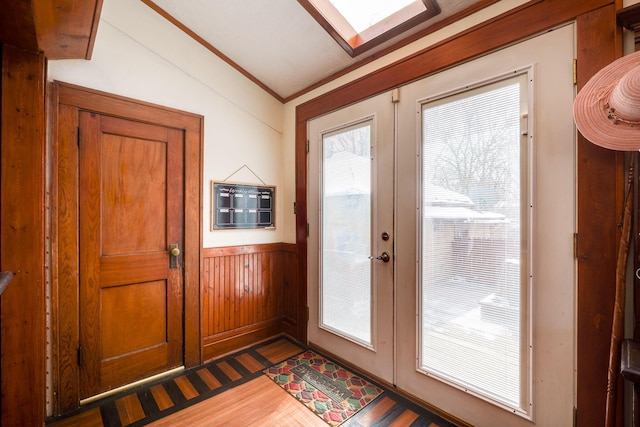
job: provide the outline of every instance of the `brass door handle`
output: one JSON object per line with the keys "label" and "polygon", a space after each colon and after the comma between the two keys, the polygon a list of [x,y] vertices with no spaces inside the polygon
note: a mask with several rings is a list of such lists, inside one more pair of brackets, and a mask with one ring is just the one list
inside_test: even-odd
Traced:
{"label": "brass door handle", "polygon": [[177,268],[178,266],[178,257],[181,253],[180,249],[178,244],[171,244],[170,246],[169,244],[170,264],[170,268]]}

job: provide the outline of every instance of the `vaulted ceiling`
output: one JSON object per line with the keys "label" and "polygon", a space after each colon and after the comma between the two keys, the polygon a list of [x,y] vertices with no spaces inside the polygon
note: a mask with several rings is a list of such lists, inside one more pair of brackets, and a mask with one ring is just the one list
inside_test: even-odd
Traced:
{"label": "vaulted ceiling", "polygon": [[440,28],[456,19],[466,16],[498,0],[436,0],[428,3],[435,3],[440,10],[438,14],[356,57],[351,57],[303,6],[304,1],[292,0],[245,0],[241,1],[219,0],[191,0],[187,2],[177,2],[173,0],[141,0],[228,61],[278,98],[285,100],[345,71],[358,66]]}
{"label": "vaulted ceiling", "polygon": [[[336,40],[330,32],[310,12],[309,4],[317,0],[192,0],[181,2],[173,0],[140,0],[166,19],[252,80],[281,101],[290,99],[340,75],[352,70],[500,0],[422,0],[431,8],[438,8],[438,13],[423,22],[412,25],[402,33],[393,33],[393,37],[359,55],[351,56]],[[33,51],[41,50],[48,59],[80,58],[90,59],[100,15],[103,0],[65,0],[43,1],[6,1],[0,19],[0,41]]]}

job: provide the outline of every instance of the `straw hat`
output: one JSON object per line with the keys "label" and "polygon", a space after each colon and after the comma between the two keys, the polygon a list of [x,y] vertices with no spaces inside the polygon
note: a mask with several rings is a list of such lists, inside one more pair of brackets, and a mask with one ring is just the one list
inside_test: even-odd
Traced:
{"label": "straw hat", "polygon": [[577,95],[574,104],[574,120],[579,131],[591,142],[602,147],[616,150],[627,151],[640,150],[640,51],[622,57],[608,65],[595,74],[585,85]]}

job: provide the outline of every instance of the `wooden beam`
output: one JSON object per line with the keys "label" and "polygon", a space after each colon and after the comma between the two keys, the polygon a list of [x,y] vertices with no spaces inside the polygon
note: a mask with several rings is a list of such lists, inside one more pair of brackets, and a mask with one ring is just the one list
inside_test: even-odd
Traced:
{"label": "wooden beam", "polygon": [[[615,290],[616,259],[618,240],[618,224],[623,204],[624,183],[623,160],[621,153],[596,146],[579,134],[577,145],[578,200],[577,212],[578,234],[577,259],[578,270],[577,343],[577,426],[604,425],[607,382],[607,372]],[[578,91],[599,70],[619,57],[622,44],[617,35],[615,9],[613,4],[577,17],[577,85]]]}
{"label": "wooden beam", "polygon": [[90,59],[102,6],[102,0],[80,1],[72,0],[39,1],[33,0],[35,29],[38,45],[48,59]]}
{"label": "wooden beam", "polygon": [[33,6],[31,1],[6,1],[2,3],[0,18],[0,42],[6,44],[33,51],[38,51],[36,32],[33,17]]}
{"label": "wooden beam", "polygon": [[0,298],[0,318],[1,342],[0,373],[1,381],[0,424],[5,426],[42,425],[45,417],[45,202],[45,62],[44,55],[5,45],[2,49],[0,155],[0,270],[14,272],[14,278]]}
{"label": "wooden beam", "polygon": [[90,59],[93,47],[102,6],[102,0],[89,0],[85,1],[67,0],[42,1],[32,0],[30,1],[11,1],[3,2],[0,18],[0,42],[20,48],[35,52],[43,52],[48,59]]}

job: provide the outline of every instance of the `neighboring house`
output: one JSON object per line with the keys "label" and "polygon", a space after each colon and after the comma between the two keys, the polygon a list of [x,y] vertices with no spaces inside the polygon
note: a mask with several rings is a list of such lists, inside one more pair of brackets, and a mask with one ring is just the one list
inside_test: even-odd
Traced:
{"label": "neighboring house", "polygon": [[[486,280],[491,281],[490,272],[496,271],[495,266],[519,255],[509,254],[507,247],[507,240],[509,221],[504,214],[486,211],[478,211],[474,203],[469,197],[443,188],[435,185],[430,185],[425,190],[424,229],[433,232],[434,236],[425,236],[427,241],[432,241],[434,248],[433,253],[436,257],[436,264],[444,267],[430,272],[432,281],[444,279],[454,271],[465,276],[473,276],[482,277]],[[480,246],[487,248],[497,248],[483,253],[489,253],[496,256],[492,259],[478,259],[474,257],[474,247],[479,250]]]}

